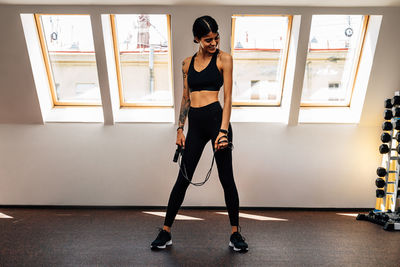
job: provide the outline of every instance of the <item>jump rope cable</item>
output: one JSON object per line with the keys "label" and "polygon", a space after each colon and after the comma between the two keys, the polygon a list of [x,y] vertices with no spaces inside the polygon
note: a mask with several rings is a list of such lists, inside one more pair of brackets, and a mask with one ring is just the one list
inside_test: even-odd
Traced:
{"label": "jump rope cable", "polygon": [[[208,172],[207,173],[205,180],[202,182],[192,182],[188,177],[185,165],[181,162],[184,151],[184,149],[180,154],[179,152],[178,162],[180,169],[184,178],[191,184],[195,186],[201,186],[207,182],[207,181],[210,177],[214,163],[215,157],[215,153],[216,153],[220,150],[214,150],[211,166]],[[226,140],[219,140],[222,138],[227,138],[228,140],[228,136],[224,135],[219,138],[217,143],[219,144],[222,143],[228,143],[228,147],[222,149],[229,149],[233,150],[233,143]]]}
{"label": "jump rope cable", "polygon": [[[214,150],[211,166],[208,172],[204,181],[195,183],[191,181],[188,177],[185,165],[182,162],[182,157],[184,152],[184,148],[179,153],[177,162],[178,162],[180,170],[181,171],[184,178],[191,184],[197,186],[201,186],[207,182],[210,177],[214,163],[215,157],[215,153],[216,153],[220,150]],[[224,135],[219,138],[217,144],[224,143],[228,143],[227,147],[222,149],[229,149],[233,150],[234,147],[232,142],[230,142],[226,140],[219,140],[222,138],[227,138],[228,140],[228,136]],[[238,231],[241,232],[241,227],[242,226],[238,225]],[[242,236],[243,242],[247,239]]]}

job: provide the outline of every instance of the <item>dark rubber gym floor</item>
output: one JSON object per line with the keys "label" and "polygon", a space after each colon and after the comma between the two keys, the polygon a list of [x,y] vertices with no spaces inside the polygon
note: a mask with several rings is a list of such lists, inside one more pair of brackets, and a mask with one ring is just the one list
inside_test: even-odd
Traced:
{"label": "dark rubber gym floor", "polygon": [[[158,233],[157,227],[161,227],[164,221],[163,217],[143,213],[143,211],[164,212],[164,209],[122,209],[40,208],[8,208],[0,207],[0,212],[13,218],[0,218],[0,267],[14,266],[192,266],[380,266],[400,266],[400,231],[388,232],[378,225],[365,221],[357,221],[354,217],[338,215],[342,211],[266,210],[252,210],[240,209],[241,213],[287,219],[287,221],[263,221],[240,217],[239,221],[242,228],[242,233],[249,245],[249,251],[245,253],[233,252],[228,246],[230,233],[229,216],[216,213],[226,210],[181,209],[178,214],[201,218],[205,220],[175,220],[172,229],[172,237],[173,245],[164,250],[154,251],[149,248]],[[342,213],[358,213],[345,211]]]}

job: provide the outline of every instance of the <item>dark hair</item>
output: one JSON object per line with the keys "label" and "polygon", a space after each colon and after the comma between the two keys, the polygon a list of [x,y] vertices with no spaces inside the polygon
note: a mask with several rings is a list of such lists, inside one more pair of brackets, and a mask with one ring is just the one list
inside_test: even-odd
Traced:
{"label": "dark hair", "polygon": [[[198,17],[195,21],[192,28],[193,36],[198,38],[199,39],[204,36],[208,34],[210,32],[217,33],[218,29],[218,25],[216,21],[210,16],[205,15],[207,16]],[[197,43],[195,39],[194,41],[196,43]]]}

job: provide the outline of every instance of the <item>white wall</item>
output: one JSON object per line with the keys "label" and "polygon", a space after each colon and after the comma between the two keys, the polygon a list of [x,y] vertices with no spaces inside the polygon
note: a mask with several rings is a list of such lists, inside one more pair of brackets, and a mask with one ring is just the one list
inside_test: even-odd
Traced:
{"label": "white wall", "polygon": [[[290,207],[371,207],[375,205],[375,171],[381,160],[378,150],[383,112],[383,100],[400,88],[400,54],[397,47],[400,42],[400,8],[331,8],[206,6],[0,6],[0,185],[0,205],[128,205],[165,206],[177,175],[177,165],[171,162],[175,147],[175,125],[168,123],[123,123],[112,125],[92,123],[50,123],[43,125],[19,13],[83,13],[95,16],[112,13],[169,13],[172,17],[172,34],[176,114],[178,119],[182,87],[181,76],[181,61],[194,52],[195,47],[192,41],[191,26],[196,17],[206,14],[213,16],[220,25],[221,49],[229,52],[230,38],[230,14],[277,13],[306,15],[327,13],[338,14],[370,14],[383,15],[383,19],[370,80],[360,124],[303,124],[292,126],[273,123],[232,123],[234,139],[234,171],[241,206]],[[215,168],[210,181],[200,188],[189,187],[183,206],[225,206],[223,192]],[[202,180],[208,170],[212,155],[209,143],[194,175],[197,181]]]}

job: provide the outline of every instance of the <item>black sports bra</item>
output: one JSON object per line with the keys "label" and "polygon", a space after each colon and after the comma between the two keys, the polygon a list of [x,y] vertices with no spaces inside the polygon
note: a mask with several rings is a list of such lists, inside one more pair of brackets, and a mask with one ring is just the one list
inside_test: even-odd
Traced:
{"label": "black sports bra", "polygon": [[216,64],[217,54],[218,56],[219,48],[213,55],[207,67],[198,73],[194,68],[194,58],[198,53],[195,53],[191,60],[190,65],[188,71],[188,75],[187,80],[190,92],[197,91],[205,90],[212,91],[219,91],[221,86],[223,85],[223,76],[219,70]]}

